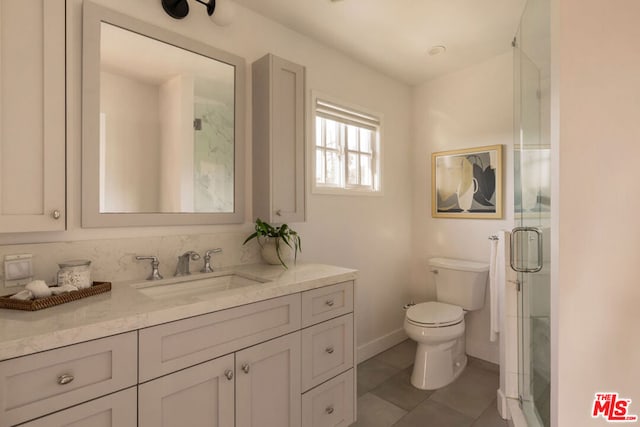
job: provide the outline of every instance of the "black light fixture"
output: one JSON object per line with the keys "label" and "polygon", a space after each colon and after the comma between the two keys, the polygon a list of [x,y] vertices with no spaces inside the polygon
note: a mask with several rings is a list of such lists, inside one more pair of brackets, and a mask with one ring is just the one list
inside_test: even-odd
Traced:
{"label": "black light fixture", "polygon": [[[207,13],[213,22],[222,26],[228,25],[231,21],[233,13],[232,5],[228,1],[218,0],[210,0],[206,1],[200,0],[194,0],[206,7]],[[189,5],[187,0],[161,0],[163,8],[168,15],[175,19],[183,19],[189,14]]]}

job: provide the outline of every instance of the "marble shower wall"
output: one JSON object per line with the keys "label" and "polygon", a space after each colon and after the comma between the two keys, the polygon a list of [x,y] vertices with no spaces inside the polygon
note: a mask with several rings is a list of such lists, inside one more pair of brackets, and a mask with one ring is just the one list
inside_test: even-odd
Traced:
{"label": "marble shower wall", "polygon": [[[189,250],[197,251],[202,256],[207,249],[222,248],[223,252],[212,256],[213,269],[217,267],[260,262],[259,246],[253,241],[244,247],[242,243],[247,236],[247,232],[228,232],[226,233],[127,238],[12,245],[0,246],[0,259],[12,254],[33,254],[34,279],[43,279],[49,283],[54,282],[59,262],[74,259],[88,259],[92,261],[92,280],[117,282],[137,279],[144,280],[150,272],[150,261],[136,261],[135,255],[154,255],[159,257],[161,274],[166,278],[173,276],[179,255]],[[191,261],[191,272],[200,271],[203,261]],[[4,278],[4,263],[0,263],[0,278]],[[13,293],[16,288],[11,288],[3,293]],[[0,286],[1,292],[5,286]]]}

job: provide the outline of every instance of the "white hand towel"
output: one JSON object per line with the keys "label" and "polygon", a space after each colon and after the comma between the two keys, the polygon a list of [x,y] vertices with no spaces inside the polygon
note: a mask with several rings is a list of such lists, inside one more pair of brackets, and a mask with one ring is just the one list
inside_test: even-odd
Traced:
{"label": "white hand towel", "polygon": [[25,287],[25,289],[31,291],[36,298],[40,298],[47,297],[53,295],[50,289],[43,280],[35,280],[28,283]]}
{"label": "white hand towel", "polygon": [[34,294],[30,291],[25,289],[11,296],[10,295],[10,299],[21,300],[29,300],[34,299]]}
{"label": "white hand towel", "polygon": [[63,293],[67,293],[73,291],[77,291],[78,289],[76,286],[69,284],[61,286],[53,287],[49,288],[53,294],[54,295],[58,295]]}
{"label": "white hand towel", "polygon": [[489,277],[490,283],[490,342],[497,341],[500,330],[501,306],[501,293],[504,292],[505,284],[505,241],[507,234],[503,231],[496,233],[498,240],[491,240],[491,246],[490,269]]}

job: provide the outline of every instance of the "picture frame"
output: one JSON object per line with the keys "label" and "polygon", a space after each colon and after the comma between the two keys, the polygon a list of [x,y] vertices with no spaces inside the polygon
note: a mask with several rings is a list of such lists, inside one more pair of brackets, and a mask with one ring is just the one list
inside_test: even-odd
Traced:
{"label": "picture frame", "polygon": [[431,192],[432,218],[502,219],[503,215],[503,145],[492,145],[473,148],[438,152],[432,153],[431,166],[432,183]]}

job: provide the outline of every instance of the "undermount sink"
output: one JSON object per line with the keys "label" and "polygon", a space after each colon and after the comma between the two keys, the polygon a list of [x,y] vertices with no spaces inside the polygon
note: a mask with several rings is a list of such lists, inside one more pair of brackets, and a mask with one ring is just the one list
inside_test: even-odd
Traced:
{"label": "undermount sink", "polygon": [[162,299],[167,298],[190,296],[220,292],[259,284],[267,282],[268,280],[248,277],[234,273],[230,273],[220,275],[201,278],[188,276],[152,282],[137,283],[132,286],[149,297]]}

